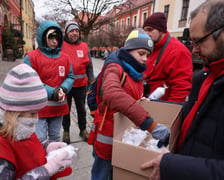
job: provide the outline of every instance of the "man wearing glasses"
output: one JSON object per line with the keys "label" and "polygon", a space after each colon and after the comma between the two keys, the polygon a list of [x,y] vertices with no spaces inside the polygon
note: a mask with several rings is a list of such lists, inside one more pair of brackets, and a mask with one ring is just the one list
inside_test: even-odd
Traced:
{"label": "man wearing glasses", "polygon": [[178,180],[197,180],[201,179],[212,180],[219,180],[224,179],[224,111],[224,0],[208,0],[191,13],[190,32],[193,48],[193,53],[201,56],[207,68],[199,72],[195,77],[190,95],[189,96],[189,101],[184,105],[179,137],[175,154],[165,149],[162,154],[155,159],[142,164],[141,168],[144,169],[149,167],[153,167],[153,170],[151,174],[151,179],[163,180],[167,179]]}

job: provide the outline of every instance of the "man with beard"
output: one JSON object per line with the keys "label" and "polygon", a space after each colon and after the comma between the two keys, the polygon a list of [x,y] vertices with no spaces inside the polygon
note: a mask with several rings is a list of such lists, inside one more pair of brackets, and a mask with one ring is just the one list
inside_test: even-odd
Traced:
{"label": "man with beard", "polygon": [[[87,44],[81,41],[80,34],[80,28],[77,22],[73,21],[68,21],[65,26],[65,33],[64,42],[62,47],[62,51],[69,55],[72,63],[75,80],[72,88],[67,97],[68,104],[69,108],[69,112],[71,109],[72,99],[73,97],[75,102],[78,118],[78,123],[80,131],[79,135],[87,142],[89,133],[86,130],[86,111],[85,107],[86,95],[87,89],[93,79],[93,68],[92,63]],[[63,141],[69,144],[70,142],[70,111],[68,114],[64,116],[63,121],[63,126],[64,130],[63,135]]]}
{"label": "man with beard", "polygon": [[160,99],[165,101],[178,102],[184,102],[189,93],[192,86],[192,78],[193,70],[192,61],[192,57],[190,52],[180,41],[175,38],[170,36],[169,32],[167,30],[167,20],[165,14],[161,12],[155,12],[146,19],[144,23],[143,28],[152,39],[154,43],[154,49],[152,54],[148,57],[147,64],[147,68],[145,72],[146,76],[146,80],[145,87],[149,86],[145,90],[145,95],[146,97],[154,92],[157,88],[162,87],[166,87],[164,95]]}
{"label": "man with beard", "polygon": [[209,0],[200,5],[198,8],[191,13],[190,32],[193,48],[193,53],[202,57],[204,61],[206,68],[196,74],[193,84],[191,92],[189,96],[189,101],[183,106],[183,114],[180,129],[180,134],[177,143],[177,148],[175,154],[171,153],[167,150],[164,150],[162,154],[155,159],[142,164],[141,168],[154,167],[150,178],[158,180],[159,179],[164,180],[168,179],[177,180],[190,180],[207,179],[211,180],[224,179],[224,143],[223,139],[224,135],[224,67],[224,0]]}

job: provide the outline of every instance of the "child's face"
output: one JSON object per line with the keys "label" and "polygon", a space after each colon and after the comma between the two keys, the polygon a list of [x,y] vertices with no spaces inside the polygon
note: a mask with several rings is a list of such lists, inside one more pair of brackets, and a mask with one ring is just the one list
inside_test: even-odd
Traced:
{"label": "child's face", "polygon": [[47,46],[52,49],[55,49],[58,45],[58,41],[56,37],[54,36],[50,38],[47,38]]}
{"label": "child's face", "polygon": [[147,59],[150,54],[150,52],[148,50],[144,49],[134,49],[136,50],[131,50],[130,53],[140,64],[146,64]]}

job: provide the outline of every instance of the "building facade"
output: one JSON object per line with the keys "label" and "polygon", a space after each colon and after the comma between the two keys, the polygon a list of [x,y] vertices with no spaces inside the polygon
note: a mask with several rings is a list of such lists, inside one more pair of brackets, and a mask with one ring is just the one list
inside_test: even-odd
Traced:
{"label": "building facade", "polygon": [[23,39],[25,42],[24,47],[23,45],[23,50],[24,54],[34,49],[35,47],[34,39],[35,37],[34,31],[35,27],[35,20],[34,5],[32,1],[33,0],[22,0],[22,6],[21,11],[22,9],[22,25]]}
{"label": "building facade", "polygon": [[22,57],[25,49],[25,51],[27,51],[32,50],[33,46],[33,32],[32,34],[34,27],[34,6],[32,0],[0,0],[0,60],[15,60],[15,58]]}

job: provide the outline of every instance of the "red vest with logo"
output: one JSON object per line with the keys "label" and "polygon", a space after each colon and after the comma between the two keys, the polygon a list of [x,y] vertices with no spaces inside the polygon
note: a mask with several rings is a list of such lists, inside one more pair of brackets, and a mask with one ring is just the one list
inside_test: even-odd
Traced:
{"label": "red vest with logo", "polygon": [[[61,52],[60,57],[56,58],[52,58],[48,57],[41,53],[42,52],[38,49],[28,53],[29,58],[32,65],[32,68],[36,70],[41,79],[43,83],[55,88],[61,85],[64,81],[69,73],[70,69],[70,63],[69,59],[67,55]],[[38,112],[39,117],[49,117],[60,116],[68,114],[69,111],[67,103],[67,100],[63,102],[58,102],[51,99],[48,99],[48,104],[42,109]]]}
{"label": "red vest with logo", "polygon": [[[113,130],[113,123],[114,119],[113,118],[113,114],[117,111],[112,110],[108,108],[106,112],[106,114],[104,122],[101,120],[103,120],[103,114],[100,114],[99,109],[97,109],[94,119],[94,123],[95,127],[94,129],[91,129],[88,141],[88,144],[93,144],[94,148],[95,151],[100,158],[107,160],[111,160],[112,154],[112,150]],[[125,83],[123,87],[124,90],[135,99],[138,100],[141,98],[143,91],[143,85],[142,81],[134,81],[131,76],[127,74],[127,77]],[[101,123],[103,122],[103,125],[101,130],[100,131]],[[124,103],[126,102],[121,102]]]}
{"label": "red vest with logo", "polygon": [[70,44],[65,41],[63,42],[62,51],[70,56],[70,60],[72,61],[74,75],[75,79],[74,82],[73,87],[77,87],[86,86],[88,83],[88,77],[86,73],[86,68],[89,64],[90,62],[88,54],[88,47],[86,43],[82,42],[79,44]]}

